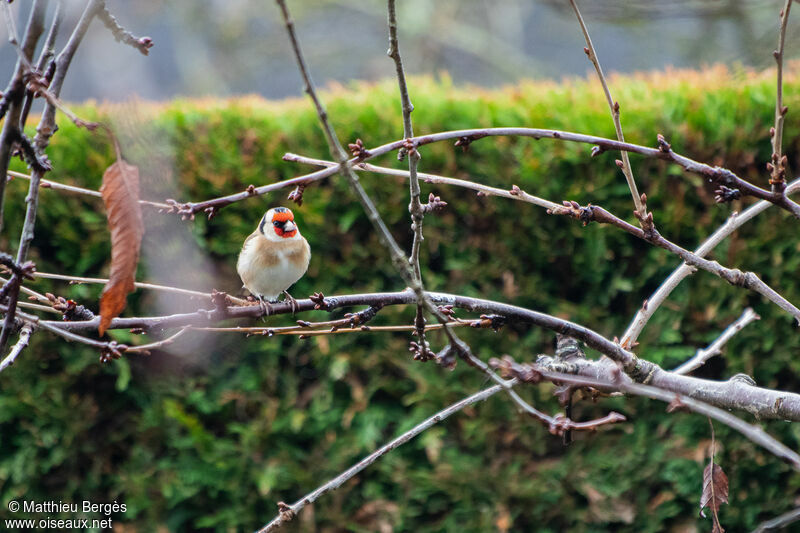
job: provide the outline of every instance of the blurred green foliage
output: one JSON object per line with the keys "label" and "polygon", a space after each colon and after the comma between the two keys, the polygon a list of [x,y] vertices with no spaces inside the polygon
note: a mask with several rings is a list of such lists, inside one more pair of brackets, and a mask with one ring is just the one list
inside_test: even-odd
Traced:
{"label": "blurred green foliage", "polygon": [[[166,350],[100,365],[95,352],[37,332],[34,343],[0,379],[0,500],[8,500],[125,502],[128,511],[112,518],[140,531],[252,530],[275,516],[277,500],[290,502],[351,465],[374,448],[442,408],[487,385],[485,377],[462,364],[452,372],[410,360],[407,334],[346,334],[303,340],[194,332]],[[606,399],[576,404],[575,416],[584,420],[617,409],[631,421],[578,439],[568,448],[498,395],[443,422],[392,453],[300,515],[289,530],[420,531],[660,531],[711,527],[697,509],[710,436],[707,420],[688,414],[666,414],[664,404],[640,399]],[[574,320],[609,336],[621,335],[636,310],[679,261],[615,229],[552,217],[531,205],[423,184],[423,195],[433,191],[450,204],[443,213],[425,218],[424,273],[428,289],[502,300]],[[313,111],[304,101],[267,102],[245,98],[226,100],[79,108],[82,115],[113,122],[129,159],[141,167],[143,198],[201,200],[312,171],[280,160],[285,151],[326,158],[327,150]],[[715,69],[700,73],[673,72],[612,80],[628,140],[651,146],[662,132],[677,152],[730,169],[764,186],[774,102],[773,77]],[[749,304],[763,317],[731,340],[723,357],[714,358],[697,374],[720,380],[745,371],[764,386],[800,391],[800,340],[790,317],[756,295],[701,272],[687,279],[649,323],[637,352],[666,367],[677,365],[711,340]],[[514,184],[543,198],[596,203],[630,219],[631,199],[612,152],[590,159],[590,146],[517,138],[487,138],[474,143],[466,154],[446,143],[423,147],[420,170],[508,188]],[[613,127],[596,81],[527,84],[491,92],[453,88],[447,78],[414,80],[411,87],[416,132],[508,125],[554,128],[613,137]],[[292,206],[314,253],[308,273],[292,290],[295,296],[403,289],[370,225],[343,179],[336,177],[307,188],[302,207]],[[240,244],[269,206],[287,203],[287,191],[227,206],[213,220],[186,221],[144,207],[147,230],[139,278],[203,290],[240,291],[234,267]],[[32,256],[39,270],[93,276],[107,273],[111,248],[100,200],[43,189]],[[767,452],[717,424],[717,459],[731,479],[731,504],[721,508],[721,519],[728,531],[743,531],[796,505],[800,478]],[[632,156],[635,175],[662,234],[691,249],[745,202],[715,206],[711,186],[673,165]],[[753,270],[792,301],[800,301],[800,251],[794,218],[773,208],[722,243],[713,256],[728,266]],[[330,89],[324,99],[341,140],[374,146],[402,136],[396,86],[390,83]],[[96,189],[114,154],[104,138],[63,121],[48,153],[55,165],[51,178]],[[483,360],[507,353],[522,361],[553,350],[552,332],[510,325],[499,332],[460,330]],[[407,185],[402,179],[364,174],[361,179],[400,244],[410,249]],[[128,317],[195,309],[199,303],[140,291],[129,297]],[[15,249],[27,184],[14,181],[8,187],[2,249]],[[800,132],[791,110],[800,108],[800,81],[787,81],[786,153],[796,169]],[[31,287],[69,297],[96,309],[100,287],[36,281]],[[520,390],[541,409],[560,411],[548,384]],[[771,420],[764,427],[790,447],[800,445],[799,427]],[[411,323],[413,309],[384,309],[374,324]],[[119,341],[142,344],[155,337],[112,332]],[[314,311],[301,318],[324,321],[328,313]],[[434,349],[445,343],[440,334],[430,334]],[[389,156],[378,164],[405,166]],[[268,323],[292,323],[289,316]]]}

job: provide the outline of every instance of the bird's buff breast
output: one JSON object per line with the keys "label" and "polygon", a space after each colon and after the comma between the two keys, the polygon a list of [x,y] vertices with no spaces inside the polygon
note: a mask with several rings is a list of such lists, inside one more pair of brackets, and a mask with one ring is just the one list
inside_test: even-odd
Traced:
{"label": "bird's buff breast", "polygon": [[238,260],[237,269],[246,288],[252,293],[271,300],[277,299],[281,292],[287,289],[304,275],[307,269],[310,257],[307,241],[301,238],[291,240],[285,243],[270,242],[262,238],[255,238],[250,240],[242,251]]}

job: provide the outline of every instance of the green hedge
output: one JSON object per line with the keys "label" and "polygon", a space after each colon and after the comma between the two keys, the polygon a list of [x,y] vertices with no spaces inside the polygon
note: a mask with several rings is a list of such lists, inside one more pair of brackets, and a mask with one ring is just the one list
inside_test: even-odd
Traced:
{"label": "green hedge", "polygon": [[[410,360],[406,334],[369,333],[298,340],[195,332],[165,351],[99,365],[96,352],[39,334],[15,366],[0,375],[0,494],[4,508],[7,500],[125,502],[128,511],[112,518],[137,530],[252,530],[275,515],[277,501],[293,501],[385,442],[441,408],[487,385],[485,377],[461,364],[452,372]],[[377,530],[388,524],[400,531],[660,531],[682,527],[710,528],[697,510],[709,436],[708,421],[689,414],[665,414],[663,404],[639,399],[607,399],[575,406],[581,420],[620,410],[631,422],[578,438],[568,449],[498,395],[453,417],[391,454],[299,516],[293,530]],[[422,257],[427,288],[506,301],[574,320],[609,336],[620,335],[640,304],[678,263],[675,258],[614,229],[548,216],[539,207],[423,183],[423,193],[434,192],[450,204],[442,214],[426,218]],[[288,178],[313,169],[281,161],[286,150],[323,158],[328,154],[315,115],[305,101],[267,102],[254,98],[79,108],[81,114],[113,122],[129,159],[141,166],[144,198],[198,200]],[[774,76],[714,69],[702,73],[676,72],[611,79],[628,140],[652,146],[660,131],[679,153],[728,168],[763,185],[774,106]],[[714,358],[697,374],[719,380],[744,371],[765,386],[800,390],[800,340],[790,317],[762,298],[701,272],[684,282],[646,328],[637,353],[670,368],[716,337],[749,304],[763,317],[730,341],[724,357]],[[421,170],[508,188],[513,184],[547,199],[593,202],[630,218],[631,197],[610,152],[591,160],[590,146],[516,138],[487,138],[473,144],[466,154],[446,142],[422,148]],[[613,128],[596,80],[532,83],[495,91],[456,88],[446,79],[412,81],[415,132],[508,125],[555,128],[613,137]],[[291,290],[297,298],[319,290],[328,294],[403,289],[360,206],[340,177],[307,188],[302,208],[292,207],[313,251],[309,273]],[[286,204],[287,191],[225,207],[214,220],[183,221],[145,208],[147,232],[139,278],[203,290],[240,291],[234,263],[242,241],[270,205]],[[40,270],[94,276],[107,274],[110,246],[102,206],[97,199],[43,190],[32,256]],[[743,531],[794,506],[800,480],[787,466],[736,433],[717,425],[717,459],[731,479],[731,503],[720,511],[727,531]],[[634,172],[662,234],[691,249],[745,202],[715,206],[711,185],[673,165],[632,156]],[[713,254],[724,264],[754,271],[794,302],[799,302],[797,220],[773,208],[735,234]],[[402,136],[395,83],[330,89],[324,99],[341,140],[374,146]],[[113,156],[107,142],[64,121],[48,153],[55,165],[51,178],[96,189]],[[551,332],[511,325],[500,332],[463,330],[464,337],[484,360],[507,353],[522,361],[553,349]],[[402,179],[364,174],[362,180],[400,244],[410,249],[407,186]],[[198,303],[141,291],[131,296],[126,314],[158,314],[196,308]],[[15,249],[27,184],[17,179],[8,186],[2,249]],[[792,169],[798,164],[800,79],[787,82],[786,148]],[[31,284],[96,308],[100,287],[40,281]],[[551,385],[521,390],[537,407],[558,412]],[[800,428],[771,421],[764,426],[794,450],[800,445]],[[384,310],[374,324],[411,322],[412,308]],[[142,343],[148,340],[124,331],[111,334],[121,342]],[[402,168],[391,154],[378,163]],[[325,319],[328,314],[314,311],[303,319]],[[435,349],[445,341],[432,333]],[[284,316],[268,322],[292,323]]]}

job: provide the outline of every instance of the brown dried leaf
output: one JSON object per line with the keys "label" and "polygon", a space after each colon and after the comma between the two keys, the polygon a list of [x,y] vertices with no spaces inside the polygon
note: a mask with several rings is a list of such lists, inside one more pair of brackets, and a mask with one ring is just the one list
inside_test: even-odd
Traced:
{"label": "brown dried leaf", "polygon": [[109,280],[105,286],[100,299],[100,311],[101,319],[98,333],[102,336],[113,318],[119,315],[125,307],[127,294],[133,291],[140,249],[144,228],[139,201],[139,171],[137,167],[128,163],[119,157],[104,173],[101,191],[106,209],[112,244],[112,259]]}
{"label": "brown dried leaf", "polygon": [[707,507],[712,510],[713,528],[713,533],[724,533],[724,529],[720,525],[717,514],[721,504],[728,503],[729,485],[728,479],[722,468],[712,461],[707,466],[704,470],[703,479],[703,489],[700,502],[701,516],[706,517],[702,510]]}

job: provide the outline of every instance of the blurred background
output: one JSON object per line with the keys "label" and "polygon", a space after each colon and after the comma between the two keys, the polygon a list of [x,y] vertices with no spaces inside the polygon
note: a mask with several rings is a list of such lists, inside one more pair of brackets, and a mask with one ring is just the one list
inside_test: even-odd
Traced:
{"label": "blurred background", "polygon": [[[120,101],[135,95],[145,99],[165,100],[179,96],[226,96],[255,93],[274,99],[300,94],[300,81],[274,2],[262,0],[200,0],[188,2],[108,0],[107,5],[123,26],[138,36],[151,36],[155,43],[148,58],[115,44],[108,31],[90,31],[72,66],[63,91],[64,98],[72,101],[88,99]],[[398,3],[401,47],[408,74],[448,73],[457,84],[470,83],[491,88],[524,79],[558,78],[584,74],[591,67],[582,51],[584,42],[569,3],[561,0],[439,0],[403,0]],[[666,66],[695,67],[718,62],[765,68],[775,65],[771,53],[777,42],[778,14],[783,2],[775,0],[678,0],[655,2],[620,0],[591,0],[580,3],[605,71],[625,72],[660,69]],[[341,0],[307,0],[289,2],[311,70],[318,83],[376,80],[393,76],[393,63],[382,53],[387,47],[385,2],[378,0],[351,2]],[[66,28],[79,15],[85,3],[79,0],[64,0],[68,14]],[[0,72],[10,72],[16,57],[10,47],[4,47],[0,59]],[[790,31],[786,48],[789,58],[800,55],[800,39]],[[11,9],[27,11],[30,2],[13,3]],[[5,35],[6,27],[0,24],[0,35]]]}

